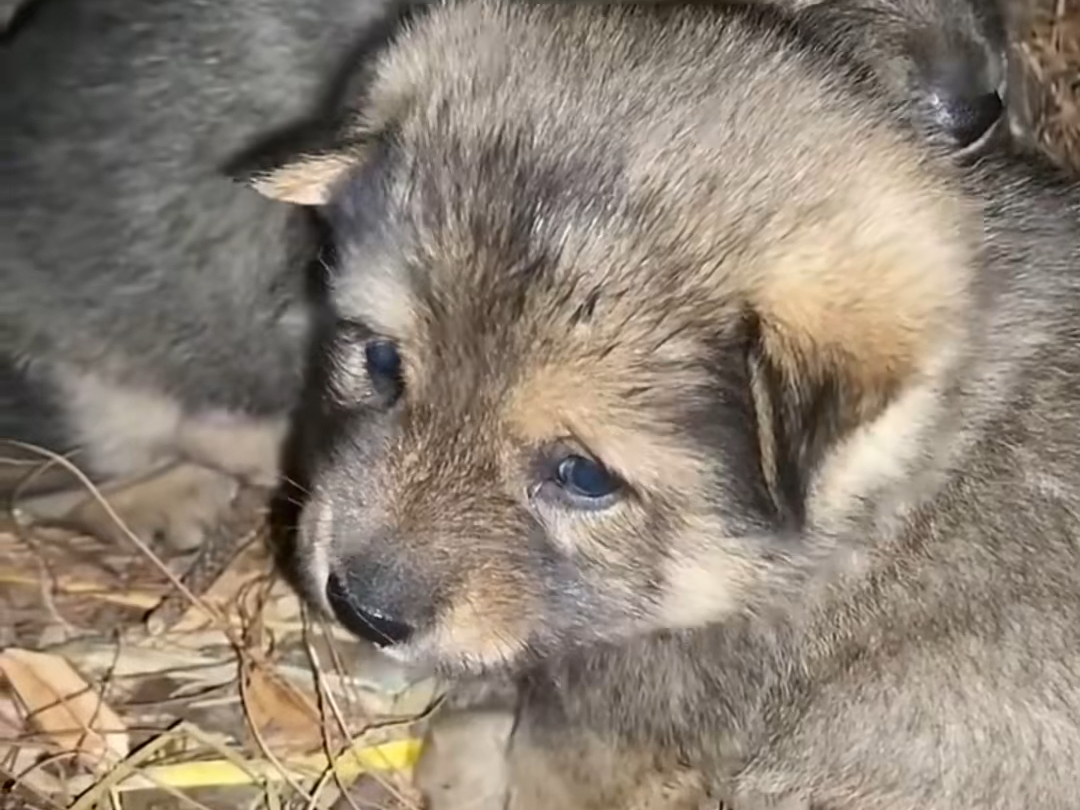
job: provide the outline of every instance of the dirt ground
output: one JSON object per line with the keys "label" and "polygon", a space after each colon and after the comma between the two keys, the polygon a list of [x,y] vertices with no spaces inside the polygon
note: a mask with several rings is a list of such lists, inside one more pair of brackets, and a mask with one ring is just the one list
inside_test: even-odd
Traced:
{"label": "dirt ground", "polygon": [[[147,626],[147,613],[176,588],[172,580],[188,561],[158,557],[130,543],[111,544],[57,529],[29,528],[10,517],[0,521],[0,808],[149,810],[241,808],[385,808],[419,806],[407,778],[418,751],[425,716],[437,701],[437,683],[407,683],[399,672],[343,632],[312,619],[274,570],[264,529],[236,539],[241,551],[205,595],[184,601],[169,619]],[[1080,175],[1080,0],[1012,1],[1011,112],[1016,128],[1058,163]]]}

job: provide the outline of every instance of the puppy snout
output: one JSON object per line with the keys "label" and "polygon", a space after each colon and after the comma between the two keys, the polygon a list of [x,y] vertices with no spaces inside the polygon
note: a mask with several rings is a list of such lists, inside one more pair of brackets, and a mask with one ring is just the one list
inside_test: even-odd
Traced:
{"label": "puppy snout", "polygon": [[929,71],[930,98],[937,122],[959,148],[966,147],[981,139],[1003,116],[1004,106],[996,85],[985,66],[985,61],[974,55],[965,56],[938,59]]}
{"label": "puppy snout", "polygon": [[410,624],[388,613],[383,609],[365,601],[365,594],[357,593],[352,585],[348,576],[335,572],[330,575],[326,588],[327,599],[337,619],[349,630],[359,636],[381,647],[388,647],[405,642],[414,633]]}
{"label": "puppy snout", "polygon": [[997,92],[993,91],[974,96],[955,98],[947,112],[949,127],[958,146],[963,147],[970,145],[981,138],[1000,118],[1004,109],[1003,104]]}
{"label": "puppy snout", "polygon": [[351,558],[331,571],[326,584],[326,594],[328,602],[337,619],[354,634],[383,648],[403,644],[430,622],[431,611],[427,597],[409,584],[407,577],[397,576],[394,571],[378,561],[359,556]]}

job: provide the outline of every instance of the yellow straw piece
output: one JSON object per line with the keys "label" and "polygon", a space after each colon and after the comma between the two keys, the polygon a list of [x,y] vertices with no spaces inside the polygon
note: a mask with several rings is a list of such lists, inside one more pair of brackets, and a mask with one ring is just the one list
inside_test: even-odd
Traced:
{"label": "yellow straw piece", "polygon": [[[225,759],[210,760],[143,767],[116,786],[121,791],[153,788],[163,786],[179,789],[249,785],[262,781],[276,782],[283,781],[285,777],[272,763],[262,760],[248,760],[242,767]],[[365,771],[409,771],[417,761],[422,745],[421,739],[408,738],[373,746],[357,744],[337,757],[335,761],[337,773],[344,782],[351,782]],[[286,760],[283,764],[298,778],[315,778],[331,766],[324,753]]]}

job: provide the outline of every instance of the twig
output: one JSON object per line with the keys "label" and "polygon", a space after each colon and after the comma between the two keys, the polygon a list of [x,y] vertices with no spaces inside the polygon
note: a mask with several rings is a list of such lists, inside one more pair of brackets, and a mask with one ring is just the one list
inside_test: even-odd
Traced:
{"label": "twig", "polygon": [[[310,634],[306,631],[303,636],[306,651],[312,666],[320,699],[320,709],[324,705],[329,707],[340,732],[350,742],[356,738],[351,732],[332,692],[325,685],[321,663],[317,652],[312,644]],[[401,793],[400,789],[388,779],[384,779],[379,773],[373,777],[397,799],[407,806],[416,807],[415,803]],[[340,780],[337,770],[337,760],[331,760],[334,771],[334,778],[350,806],[358,810]],[[330,742],[328,738],[324,720],[322,725],[324,729],[324,745],[329,746]],[[351,746],[349,750],[359,765],[359,757]],[[308,609],[302,608],[306,617]],[[417,722],[415,718],[409,722]]]}
{"label": "twig", "polygon": [[241,675],[239,682],[240,695],[251,732],[259,748],[269,761],[277,768],[288,783],[299,796],[306,800],[310,800],[310,795],[293,777],[280,761],[267,744],[256,724],[252,719],[248,708],[249,702],[247,690],[247,680],[244,676],[243,663],[241,663]]}
{"label": "twig", "polygon": [[179,590],[191,603],[200,607],[211,617],[220,622],[221,618],[219,614],[191,591],[160,557],[133,532],[129,529],[123,520],[108,502],[94,483],[76,466],[66,458],[50,450],[15,440],[0,439],[0,443],[4,443],[47,458],[62,466],[69,471],[97,502],[125,537],[165,575],[173,586]]}

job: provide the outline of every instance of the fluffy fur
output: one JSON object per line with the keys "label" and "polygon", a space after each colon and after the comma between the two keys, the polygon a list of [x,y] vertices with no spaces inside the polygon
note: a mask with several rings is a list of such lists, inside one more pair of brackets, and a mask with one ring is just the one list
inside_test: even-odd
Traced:
{"label": "fluffy fur", "polygon": [[[220,473],[217,490],[235,485],[234,476],[261,483],[274,482],[289,413],[300,395],[310,338],[313,295],[323,267],[315,260],[321,236],[309,212],[263,198],[227,177],[224,166],[267,134],[314,113],[381,3],[376,0],[330,0],[301,4],[263,0],[159,4],[128,0],[36,0],[26,5],[0,51],[0,165],[0,364],[6,389],[0,404],[1,437],[41,443],[53,451],[68,453],[97,480],[133,480],[188,461]],[[202,522],[208,501],[161,489],[159,508],[175,509],[169,523]]]}
{"label": "fluffy fur", "polygon": [[[319,600],[336,577],[338,616],[402,660],[451,672],[517,671],[527,688],[514,742],[514,807],[630,806],[602,774],[613,744],[657,773],[670,788],[704,775],[704,790],[740,808],[781,807],[864,810],[1072,808],[1080,786],[1080,437],[1074,414],[1080,384],[1079,193],[1042,169],[1003,157],[965,174],[899,123],[876,89],[778,15],[742,9],[523,6],[482,0],[440,6],[403,29],[372,61],[354,110],[303,166],[350,165],[344,172],[312,171],[308,195],[325,200],[340,256],[330,287],[336,310],[301,546],[309,591]],[[613,496],[586,503],[558,482],[557,462],[573,454],[597,459],[621,482]],[[400,352],[400,372],[367,352],[391,340]],[[521,775],[544,759],[558,763],[538,782]],[[295,192],[307,169],[282,168]],[[583,777],[571,790],[552,776]]]}

